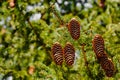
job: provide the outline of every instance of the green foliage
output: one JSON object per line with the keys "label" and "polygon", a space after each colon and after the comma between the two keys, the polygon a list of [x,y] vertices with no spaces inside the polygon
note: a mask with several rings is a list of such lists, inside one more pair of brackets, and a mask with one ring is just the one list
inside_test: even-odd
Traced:
{"label": "green foliage", "polygon": [[[81,6],[76,6],[78,2],[74,0],[68,0],[68,5],[64,5],[65,0],[61,0],[63,1],[62,3],[58,3],[60,7],[60,10],[57,10],[56,6],[54,4],[54,0],[48,1],[50,0],[16,0],[14,9],[9,7],[9,2],[5,0],[1,0],[3,1],[0,1],[0,80],[4,76],[12,75],[15,80],[105,80],[107,79],[112,80],[116,80],[120,79],[120,2],[116,0],[106,0],[105,7],[106,8],[100,8],[98,4],[100,4],[93,1],[89,2],[90,3],[91,3],[93,7],[92,8],[88,8],[84,7],[84,4],[81,4]],[[95,34],[101,34],[103,37],[105,41],[105,48],[107,53],[112,60],[115,66],[116,72],[114,76],[110,78],[106,77],[105,74],[96,58],[95,54],[92,49],[92,40]],[[58,42],[63,46],[67,43],[65,42],[70,42],[74,45],[76,52],[76,56],[75,63],[72,67],[68,66],[67,66],[64,62],[62,66],[57,66],[53,61],[51,55],[51,47],[54,42]],[[75,41],[70,35],[66,26],[66,25],[69,21],[71,18],[75,18],[80,22],[81,28],[80,36],[79,40]],[[88,64],[89,69],[88,69],[84,60],[84,57],[82,49],[82,44],[86,44],[84,48],[86,52],[86,56]],[[35,72],[31,75],[28,71],[28,67],[32,65],[35,67]],[[39,19],[33,20],[33,16],[36,14],[41,14],[41,17]],[[32,10],[28,10],[28,6],[33,8]],[[56,8],[55,12],[53,9]]]}

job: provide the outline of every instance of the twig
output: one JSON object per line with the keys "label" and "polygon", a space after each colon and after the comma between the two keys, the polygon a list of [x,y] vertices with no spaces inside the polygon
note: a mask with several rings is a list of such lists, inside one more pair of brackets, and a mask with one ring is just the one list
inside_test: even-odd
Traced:
{"label": "twig", "polygon": [[39,38],[39,34],[38,33],[34,28],[30,21],[29,20],[28,18],[27,20],[28,23],[31,27],[33,31],[34,29],[34,32],[38,38],[39,41],[40,39]]}
{"label": "twig", "polygon": [[84,57],[85,65],[88,71],[89,71],[89,75],[91,75],[91,72],[89,68],[88,63],[86,56],[86,51],[84,50],[84,46],[87,44],[83,43],[82,46],[82,52]]}
{"label": "twig", "polygon": [[[26,20],[36,35],[37,37],[38,42],[39,41],[43,44],[41,45],[46,45],[42,42],[40,41],[44,41],[43,40],[39,35],[39,34],[37,30],[36,31],[33,25],[31,23],[29,19],[29,18],[30,17],[26,18]],[[19,12],[24,16],[25,16],[23,12]]]}
{"label": "twig", "polygon": [[29,24],[36,35],[37,36],[37,40],[41,42],[39,43],[42,43],[43,46],[45,46],[45,42],[44,44],[43,40],[39,35],[38,31],[36,30],[35,29],[29,20],[29,17],[27,20],[28,24]]}
{"label": "twig", "polygon": [[62,20],[60,12],[58,11],[57,10],[54,5],[55,3],[50,6],[50,7],[53,12],[53,14],[57,17],[59,22],[60,22],[61,25],[65,25],[64,21]]}

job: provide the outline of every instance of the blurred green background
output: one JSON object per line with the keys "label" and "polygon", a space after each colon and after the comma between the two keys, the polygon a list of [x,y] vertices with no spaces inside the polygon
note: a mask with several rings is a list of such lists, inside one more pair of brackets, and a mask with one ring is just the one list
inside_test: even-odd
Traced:
{"label": "blurred green background", "polygon": [[[104,7],[100,7],[100,0],[15,0],[15,2],[12,2],[12,0],[0,0],[0,80],[56,80],[120,80],[120,0],[107,0],[105,1],[105,5]],[[115,69],[115,74],[114,76],[109,78],[105,74],[96,58],[95,54],[92,49],[92,40],[95,34],[101,34],[105,41],[105,48],[107,53],[109,57],[113,62],[116,70]],[[60,66],[56,65],[53,61],[51,57],[51,47],[53,43],[54,43],[57,42],[61,43],[62,47],[64,47],[66,43],[66,42],[70,42],[74,45],[76,52],[75,54],[76,56],[75,62],[73,66],[68,66],[64,63]],[[75,18],[80,22],[81,28],[80,36],[79,40],[73,40],[69,33],[67,28],[66,27],[66,26],[61,24],[60,20],[64,21],[65,24],[69,22],[71,18]],[[82,43],[86,44],[84,48],[86,53],[85,52],[88,63],[89,71],[85,64],[84,57],[83,52],[82,54],[81,44],[84,44]],[[53,10],[56,8],[55,12]]]}

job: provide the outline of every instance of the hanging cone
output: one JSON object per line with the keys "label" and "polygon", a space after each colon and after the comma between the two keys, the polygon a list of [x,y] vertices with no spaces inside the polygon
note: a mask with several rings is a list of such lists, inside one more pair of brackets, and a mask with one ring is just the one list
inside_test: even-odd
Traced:
{"label": "hanging cone", "polygon": [[97,36],[96,34],[92,42],[92,46],[98,60],[100,60],[100,58],[105,57],[103,58],[107,57],[107,55],[104,51],[104,41],[101,35],[97,34]]}
{"label": "hanging cone", "polygon": [[55,43],[54,43],[51,49],[52,53],[52,56],[54,61],[57,65],[61,65],[63,61],[63,50],[61,45],[57,42]]}
{"label": "hanging cone", "polygon": [[80,36],[80,23],[74,18],[72,18],[68,24],[68,26],[67,26],[71,36],[72,36],[73,39],[78,40]]}
{"label": "hanging cone", "polygon": [[64,56],[66,64],[70,66],[73,65],[75,58],[75,50],[72,44],[68,42],[67,42],[64,48]]}

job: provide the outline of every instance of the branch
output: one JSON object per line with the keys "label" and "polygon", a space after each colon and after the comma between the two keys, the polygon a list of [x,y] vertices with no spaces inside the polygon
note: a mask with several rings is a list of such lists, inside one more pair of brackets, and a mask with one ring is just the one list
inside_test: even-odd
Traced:
{"label": "branch", "polygon": [[60,12],[56,9],[54,4],[55,4],[55,3],[51,5],[50,7],[52,11],[53,14],[57,17],[59,22],[61,25],[65,25],[65,23],[62,19]]}
{"label": "branch", "polygon": [[43,46],[45,46],[45,42],[44,44],[43,40],[39,35],[38,31],[36,30],[35,29],[33,25],[31,23],[28,17],[27,21],[30,26],[36,35],[37,36],[37,40],[40,41],[40,44],[41,42]]}

